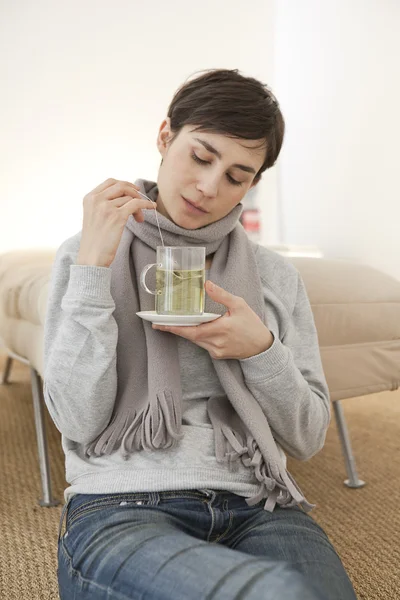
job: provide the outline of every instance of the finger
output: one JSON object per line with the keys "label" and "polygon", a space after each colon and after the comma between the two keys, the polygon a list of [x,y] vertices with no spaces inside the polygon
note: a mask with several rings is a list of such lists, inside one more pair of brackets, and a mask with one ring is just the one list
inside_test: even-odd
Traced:
{"label": "finger", "polygon": [[195,326],[165,326],[153,324],[152,328],[170,332],[185,338],[198,344],[210,342],[217,334],[221,332],[221,325],[223,326],[224,317],[222,316],[209,323],[205,323]]}
{"label": "finger", "polygon": [[134,212],[133,216],[136,221],[141,223],[144,222],[145,219],[143,213],[141,209],[140,209],[135,213]]}
{"label": "finger", "polygon": [[225,315],[222,315],[212,321],[198,325],[195,330],[197,330],[196,335],[197,340],[206,342],[207,340],[210,342],[219,334],[224,333],[226,329],[226,319],[229,318],[229,313],[225,313]]}
{"label": "finger", "polygon": [[96,193],[96,194],[101,192],[108,188],[117,183],[117,180],[112,178],[109,178],[106,180],[101,184],[95,188],[93,189],[91,193]]}
{"label": "finger", "polygon": [[182,337],[191,341],[195,341],[196,337],[198,337],[196,330],[199,326],[167,326],[157,325],[153,324],[152,327],[161,331],[165,331]]}
{"label": "finger", "polygon": [[134,198],[131,196],[126,195],[118,198],[113,199],[108,201],[109,203],[110,204],[118,208],[122,207],[123,206],[128,202],[136,199],[142,203],[139,205],[141,209],[142,208],[151,209],[156,207],[155,203],[147,201],[143,199],[139,196]]}
{"label": "finger", "polygon": [[229,309],[237,309],[243,306],[244,300],[240,297],[234,295],[220,287],[215,284],[209,280],[207,280],[205,286],[206,291],[209,296],[215,301],[225,306]]}
{"label": "finger", "polygon": [[146,209],[155,210],[155,206],[152,202],[141,199],[136,198],[132,198],[125,203],[117,209],[120,211],[127,217],[132,214],[133,215],[140,212],[143,216],[142,209]]}
{"label": "finger", "polygon": [[111,200],[115,199],[119,197],[128,196],[142,198],[138,192],[139,188],[133,184],[126,182],[118,181],[103,190],[102,196],[107,200]]}
{"label": "finger", "polygon": [[124,205],[129,201],[133,199],[132,198],[131,196],[122,196],[109,201],[110,204],[118,208],[119,208]]}
{"label": "finger", "polygon": [[171,333],[177,335],[190,341],[203,348],[209,352],[211,352],[213,348],[212,344],[198,335],[196,331],[205,326],[204,324],[197,326],[176,326],[178,327],[170,326],[164,326],[152,324],[152,328]]}

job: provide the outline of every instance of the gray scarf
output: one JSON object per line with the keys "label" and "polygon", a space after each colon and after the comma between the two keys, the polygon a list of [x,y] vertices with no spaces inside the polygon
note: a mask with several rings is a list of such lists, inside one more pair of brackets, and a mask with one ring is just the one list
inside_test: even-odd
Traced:
{"label": "gray scarf", "polygon": [[[115,258],[112,264],[111,290],[116,306],[114,314],[118,327],[117,358],[118,389],[113,413],[110,423],[100,435],[86,447],[87,456],[109,455],[118,448],[126,459],[131,452],[142,450],[153,451],[175,447],[182,437],[182,396],[177,339],[172,333],[153,330],[150,323],[139,318],[135,313],[140,310],[154,310],[154,298],[141,289],[139,282],[140,272],[146,264],[156,262],[155,249],[161,242],[154,211],[144,211],[145,221],[139,224],[131,216],[128,220]],[[213,365],[226,395],[209,397],[207,408],[215,438],[215,450],[217,461],[226,463],[228,467],[234,468],[234,462],[240,459],[245,466],[253,469],[259,485],[259,492],[246,502],[251,506],[266,498],[264,509],[272,512],[277,502],[281,507],[289,507],[299,504],[307,511],[312,509],[283,463],[264,412],[245,384],[239,361],[234,359],[218,360],[212,359]],[[239,204],[223,219],[201,228],[190,231],[180,227],[158,213],[165,246],[205,246],[207,255],[214,254],[210,272],[210,279],[227,291],[243,298],[265,324],[264,303],[260,277],[253,248],[239,220],[243,207]],[[138,180],[141,191],[153,200],[157,200],[158,188],[154,182]],[[206,296],[205,311],[224,314],[225,308]]]}

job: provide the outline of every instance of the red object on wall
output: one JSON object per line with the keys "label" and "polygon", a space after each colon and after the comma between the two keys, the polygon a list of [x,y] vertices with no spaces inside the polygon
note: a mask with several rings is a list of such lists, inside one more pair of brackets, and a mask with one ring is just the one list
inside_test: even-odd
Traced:
{"label": "red object on wall", "polygon": [[241,216],[241,221],[243,226],[246,231],[253,233],[259,233],[261,229],[260,211],[257,209],[248,209],[244,210]]}

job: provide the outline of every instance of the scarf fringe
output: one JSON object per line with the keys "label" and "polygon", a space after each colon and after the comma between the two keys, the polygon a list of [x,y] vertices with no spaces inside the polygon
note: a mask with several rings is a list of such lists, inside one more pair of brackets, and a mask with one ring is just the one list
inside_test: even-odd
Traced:
{"label": "scarf fringe", "polygon": [[293,478],[283,465],[272,464],[266,463],[259,449],[255,439],[248,433],[245,446],[242,435],[225,424],[213,422],[215,437],[216,458],[218,462],[226,462],[230,465],[240,459],[245,466],[254,469],[254,473],[260,484],[257,494],[245,500],[252,507],[265,498],[264,510],[272,512],[277,504],[282,507],[288,508],[300,505],[306,513],[310,511],[316,506],[306,500],[301,490]]}
{"label": "scarf fringe", "polygon": [[114,416],[107,427],[94,441],[87,445],[85,452],[87,456],[96,456],[109,455],[119,447],[124,460],[128,459],[133,450],[146,450],[150,451],[175,447],[184,434],[180,432],[181,426],[181,414],[177,411],[171,391],[166,390],[157,394],[141,412],[130,413],[121,417]]}
{"label": "scarf fringe", "polygon": [[85,453],[87,457],[96,456],[101,456],[105,454],[111,454],[118,440],[121,436],[129,421],[129,417],[123,415],[119,417],[115,414],[106,429],[94,440],[85,446]]}

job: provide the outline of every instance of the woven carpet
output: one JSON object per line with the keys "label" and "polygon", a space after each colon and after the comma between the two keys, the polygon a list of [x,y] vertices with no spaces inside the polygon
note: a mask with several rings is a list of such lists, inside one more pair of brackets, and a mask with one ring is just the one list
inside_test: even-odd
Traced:
{"label": "woven carpet", "polygon": [[[324,450],[308,462],[289,461],[289,468],[310,501],[317,505],[312,514],[315,519],[326,531],[342,559],[360,599],[377,600],[400,600],[400,390],[343,401],[343,405],[352,440],[360,477],[368,482],[364,488],[353,490],[344,487],[345,470],[334,419],[330,425]],[[37,502],[40,495],[40,478],[38,466],[29,370],[25,366],[14,362],[9,385],[0,386],[0,599],[5,600],[54,600],[58,598],[56,573],[57,563],[57,534],[61,507],[41,508]],[[62,501],[65,486],[63,454],[60,444],[60,436],[46,411],[48,437],[54,495]],[[0,372],[3,368],[4,358],[0,357]]]}

